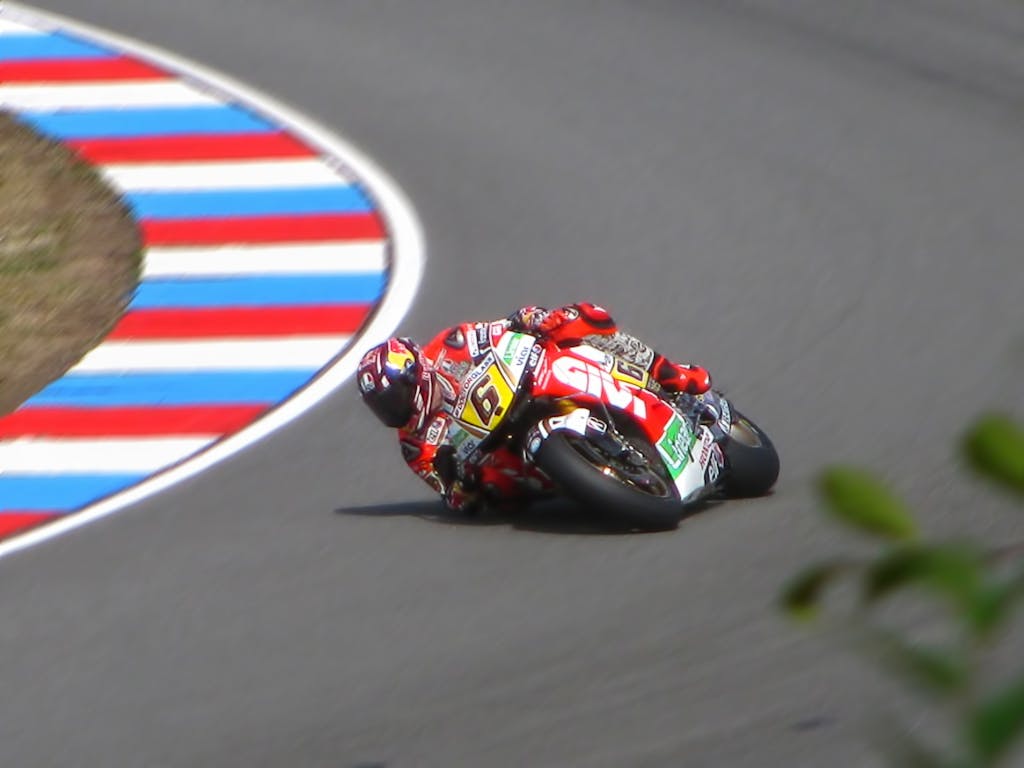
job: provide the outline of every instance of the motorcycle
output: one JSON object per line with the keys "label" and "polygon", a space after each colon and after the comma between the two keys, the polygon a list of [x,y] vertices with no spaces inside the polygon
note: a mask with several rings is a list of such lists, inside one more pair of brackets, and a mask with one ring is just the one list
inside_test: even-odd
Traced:
{"label": "motorcycle", "polygon": [[448,434],[458,459],[471,462],[494,461],[539,495],[560,492],[593,511],[628,521],[632,528],[662,530],[675,528],[688,508],[714,495],[740,497],[764,495],[778,479],[779,457],[769,437],[716,390],[697,396],[665,393],[644,369],[585,344],[564,348],[495,322],[480,341],[478,363],[464,375]]}

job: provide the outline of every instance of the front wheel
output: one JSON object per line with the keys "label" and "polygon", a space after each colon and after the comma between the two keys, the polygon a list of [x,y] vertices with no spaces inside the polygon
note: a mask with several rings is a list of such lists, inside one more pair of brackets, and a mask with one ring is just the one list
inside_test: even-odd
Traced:
{"label": "front wheel", "polygon": [[728,466],[728,475],[724,484],[724,491],[728,496],[736,498],[761,496],[767,493],[777,480],[780,468],[780,462],[777,452],[768,436],[754,423],[738,412],[734,411],[729,437],[722,446]]}
{"label": "front wheel", "polygon": [[611,457],[585,438],[570,432],[556,431],[547,437],[537,451],[533,461],[565,494],[594,512],[627,522],[634,528],[652,531],[675,529],[680,521],[683,510],[674,486],[668,479],[654,470],[647,462]]}

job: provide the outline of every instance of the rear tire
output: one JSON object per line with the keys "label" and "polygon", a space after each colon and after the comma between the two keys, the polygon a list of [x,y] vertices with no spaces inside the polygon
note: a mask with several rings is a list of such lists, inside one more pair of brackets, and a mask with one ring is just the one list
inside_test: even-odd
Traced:
{"label": "rear tire", "polygon": [[776,482],[780,469],[779,457],[770,439],[759,427],[737,411],[734,411],[730,434],[723,447],[729,470],[724,486],[725,495],[736,498],[764,496]]}
{"label": "rear tire", "polygon": [[535,455],[535,463],[565,494],[588,509],[637,529],[649,531],[675,530],[682,518],[683,510],[674,485],[665,477],[648,467],[644,470],[637,469],[633,478],[647,485],[646,489],[630,483],[626,471],[619,472],[612,466],[603,466],[595,455],[596,449],[582,437],[563,431],[556,431],[546,438]]}

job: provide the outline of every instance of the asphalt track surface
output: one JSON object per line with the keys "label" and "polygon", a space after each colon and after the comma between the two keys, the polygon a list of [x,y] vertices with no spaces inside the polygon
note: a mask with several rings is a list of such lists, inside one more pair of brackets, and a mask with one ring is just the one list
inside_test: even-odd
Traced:
{"label": "asphalt track surface", "polygon": [[377,160],[406,189],[424,222],[430,261],[418,303],[401,328],[419,337],[456,320],[499,315],[521,303],[599,298],[628,326],[671,354],[703,361],[744,410],[769,429],[783,457],[783,476],[772,498],[723,505],[685,521],[677,533],[639,536],[601,532],[567,507],[475,522],[448,519],[400,463],[397,447],[346,390],[262,444],[159,498],[0,563],[0,761],[5,765],[204,766],[860,766],[874,764],[864,732],[885,691],[844,653],[778,619],[771,602],[793,568],[843,542],[816,514],[808,482],[824,461],[855,460],[883,473],[916,505],[933,533],[977,532],[998,542],[1018,535],[1020,518],[956,474],[950,442],[976,412],[993,405],[1024,415],[1024,216],[1024,5],[1009,1],[567,2],[467,0],[344,2],[48,0],[44,6],[180,52],[262,88],[336,129]]}

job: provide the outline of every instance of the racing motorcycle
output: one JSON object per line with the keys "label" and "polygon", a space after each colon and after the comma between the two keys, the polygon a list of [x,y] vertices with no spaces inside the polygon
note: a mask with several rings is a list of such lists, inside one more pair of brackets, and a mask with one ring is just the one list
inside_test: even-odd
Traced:
{"label": "racing motorcycle", "polygon": [[667,394],[644,369],[586,344],[563,348],[526,333],[509,330],[495,322],[480,341],[480,360],[464,377],[448,434],[459,460],[494,461],[539,495],[560,492],[593,511],[627,520],[632,527],[653,531],[675,528],[687,508],[711,496],[743,497],[764,495],[777,480],[780,459],[768,436],[716,390],[698,396]]}

